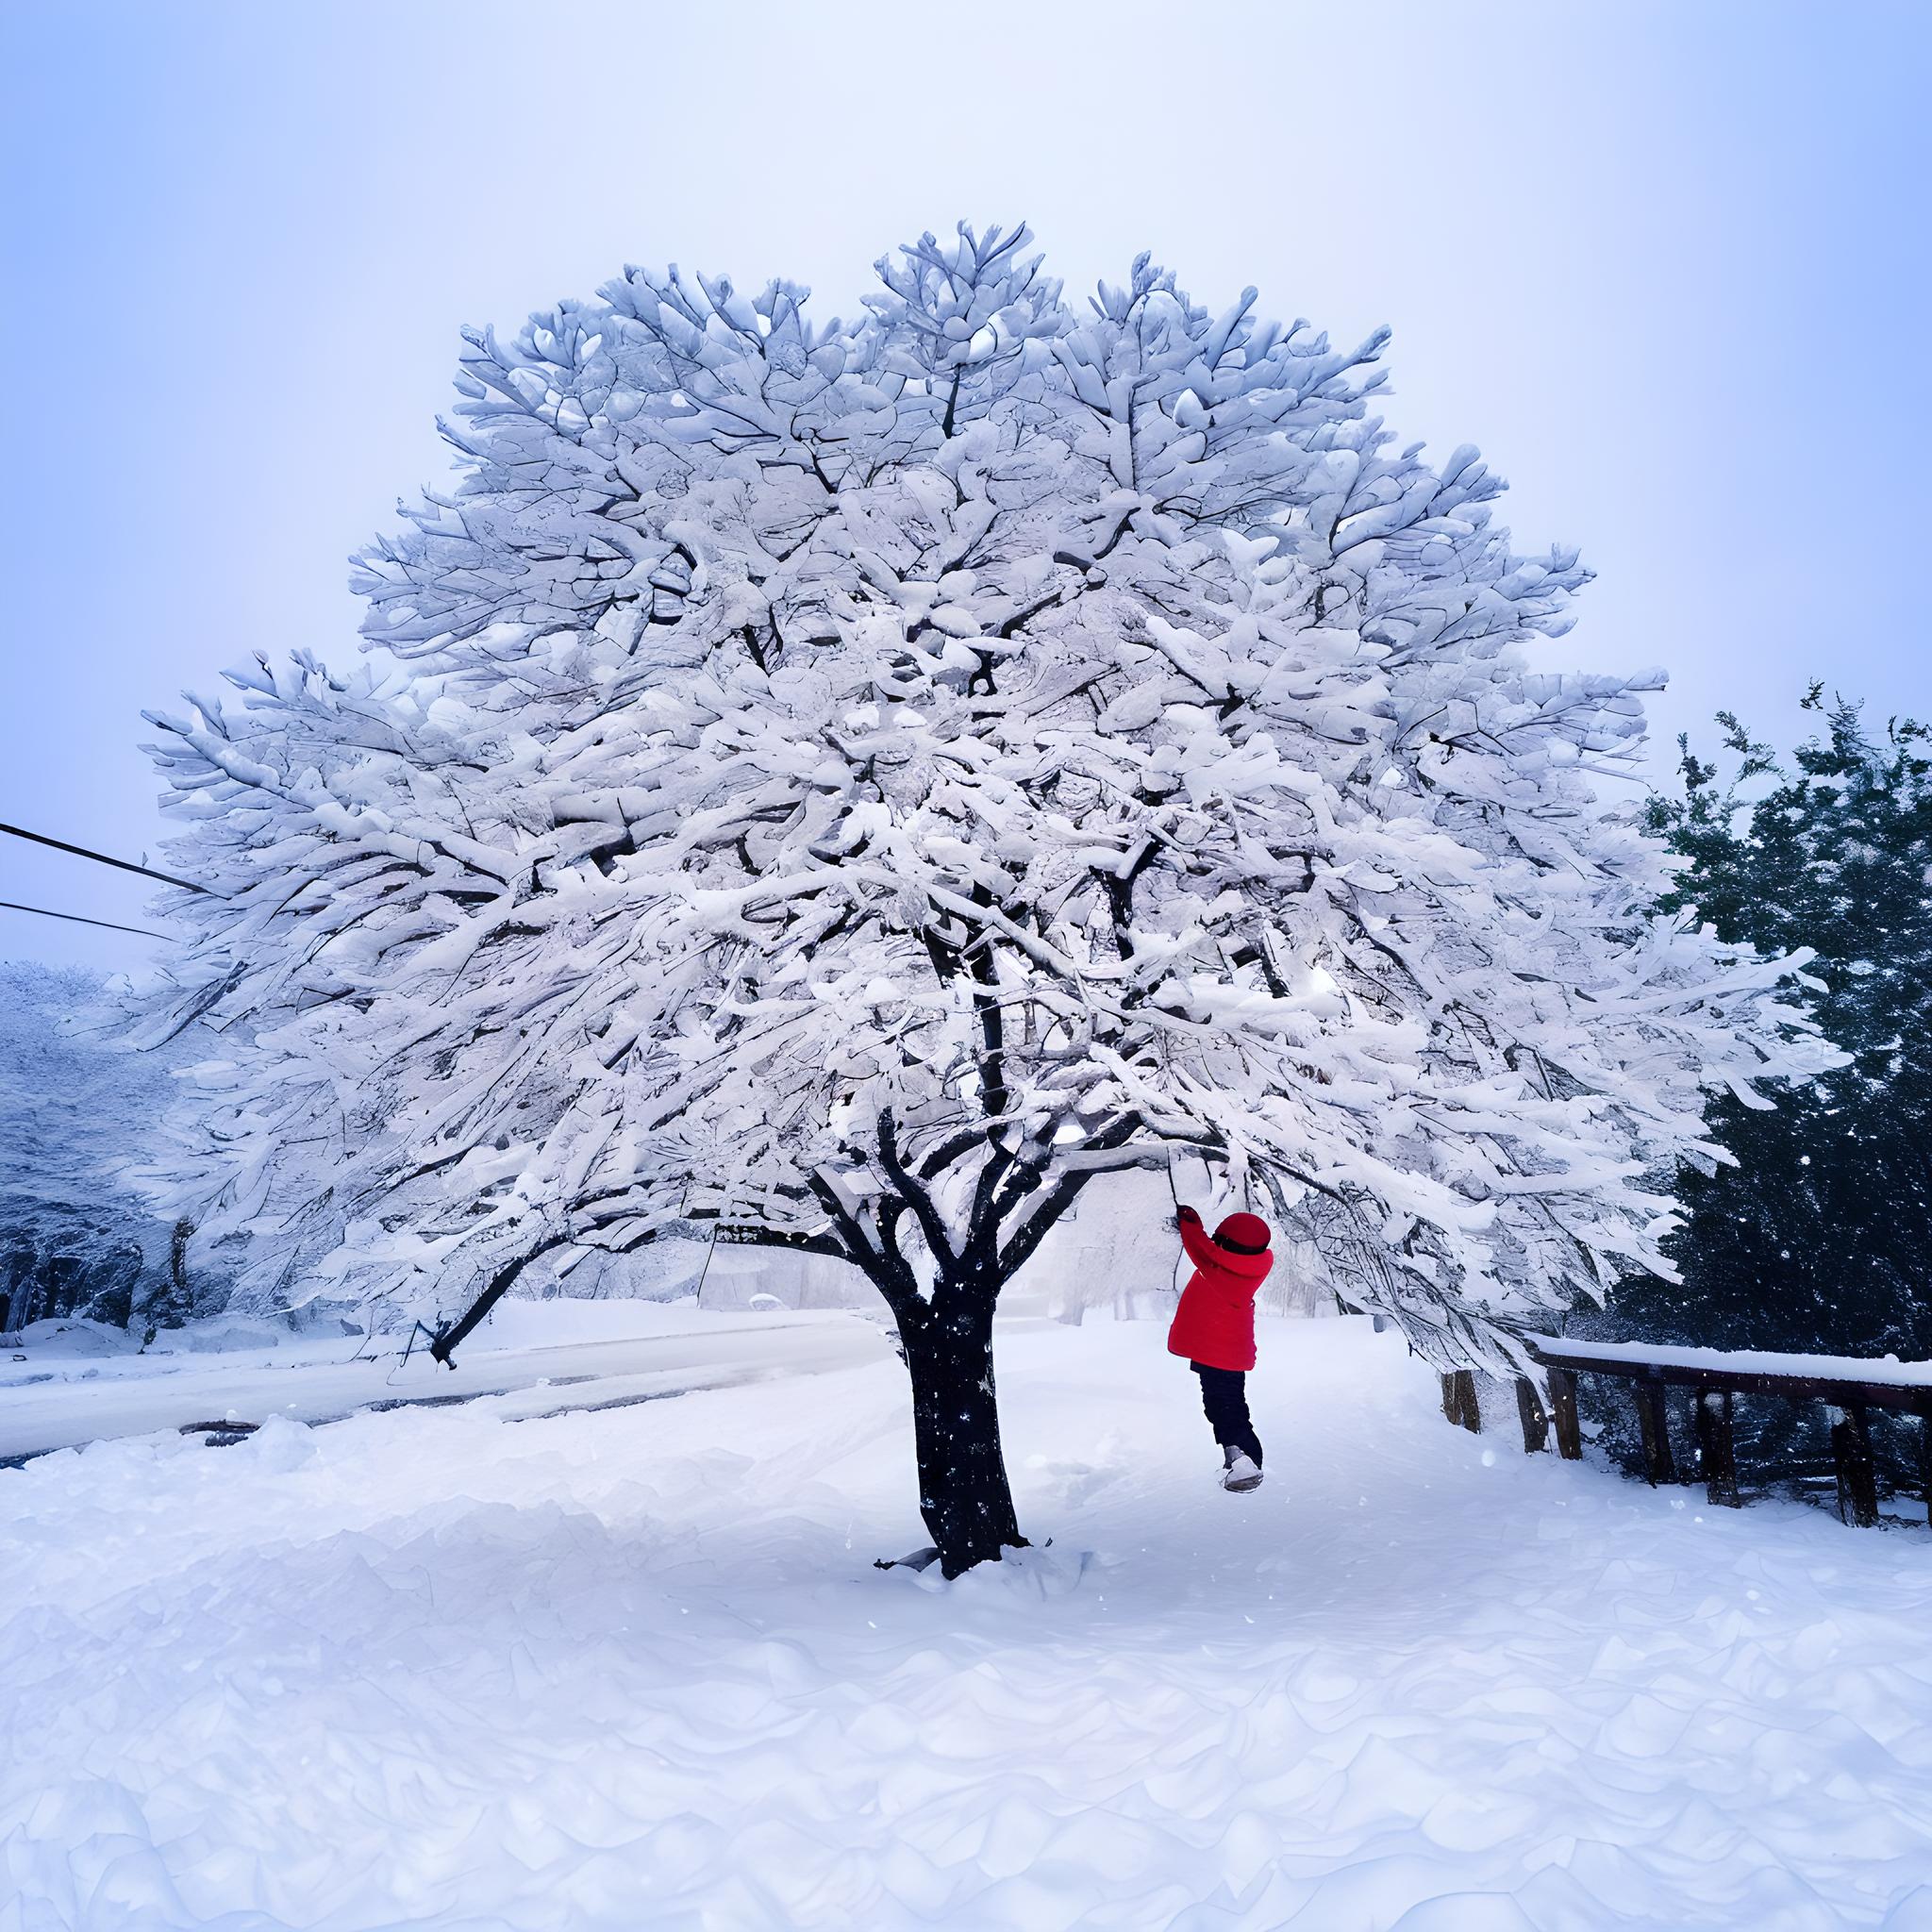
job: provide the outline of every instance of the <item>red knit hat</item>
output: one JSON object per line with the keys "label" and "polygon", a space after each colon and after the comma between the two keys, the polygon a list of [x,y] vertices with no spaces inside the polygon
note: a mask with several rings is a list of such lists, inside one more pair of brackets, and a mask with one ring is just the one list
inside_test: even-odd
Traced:
{"label": "red knit hat", "polygon": [[1214,1238],[1217,1242],[1235,1252],[1257,1254],[1266,1252],[1270,1245],[1270,1231],[1266,1223],[1257,1216],[1244,1212],[1237,1212],[1224,1217],[1216,1230]]}

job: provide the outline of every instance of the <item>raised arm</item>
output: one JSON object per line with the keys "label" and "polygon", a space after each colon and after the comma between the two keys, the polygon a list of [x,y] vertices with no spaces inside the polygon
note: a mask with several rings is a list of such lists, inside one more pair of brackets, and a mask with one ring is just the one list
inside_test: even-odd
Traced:
{"label": "raised arm", "polygon": [[1187,1256],[1198,1267],[1224,1267],[1225,1256],[1212,1241],[1195,1209],[1183,1205],[1179,1209],[1177,1218],[1180,1234]]}

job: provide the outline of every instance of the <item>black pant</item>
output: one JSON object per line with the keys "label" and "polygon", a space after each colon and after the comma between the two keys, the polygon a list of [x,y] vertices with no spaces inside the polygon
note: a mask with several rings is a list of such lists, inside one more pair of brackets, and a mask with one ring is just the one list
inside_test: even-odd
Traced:
{"label": "black pant", "polygon": [[1262,1448],[1254,1429],[1245,1396],[1245,1372],[1222,1370],[1197,1361],[1189,1364],[1200,1379],[1203,1406],[1219,1445],[1245,1453],[1258,1468],[1262,1462]]}

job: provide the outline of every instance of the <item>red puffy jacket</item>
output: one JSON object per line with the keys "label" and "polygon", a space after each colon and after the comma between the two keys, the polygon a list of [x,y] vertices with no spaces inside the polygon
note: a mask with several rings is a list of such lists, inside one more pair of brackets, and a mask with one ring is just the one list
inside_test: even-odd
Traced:
{"label": "red puffy jacket", "polygon": [[1196,1267],[1182,1294],[1168,1338],[1169,1352],[1214,1368],[1242,1371],[1253,1369],[1257,1358],[1254,1305],[1256,1292],[1271,1270],[1274,1257],[1266,1249],[1269,1229],[1257,1217],[1242,1213],[1224,1218],[1216,1235],[1261,1252],[1238,1253],[1210,1241],[1193,1208],[1182,1208],[1179,1231],[1187,1255]]}

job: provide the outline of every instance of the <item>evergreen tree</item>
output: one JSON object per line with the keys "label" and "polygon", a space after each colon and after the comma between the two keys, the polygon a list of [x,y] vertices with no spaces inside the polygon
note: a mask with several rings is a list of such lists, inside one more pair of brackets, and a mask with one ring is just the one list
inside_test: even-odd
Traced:
{"label": "evergreen tree", "polygon": [[1877,740],[1866,730],[1857,706],[1840,700],[1828,709],[1815,684],[1805,701],[1825,726],[1793,753],[1789,771],[1728,712],[1719,714],[1736,765],[1727,780],[1681,741],[1685,796],[1653,802],[1650,822],[1689,862],[1664,909],[1692,908],[1725,939],[1782,954],[1811,947],[1817,1020],[1850,1059],[1767,1110],[1732,1095],[1716,1102],[1710,1126],[1737,1163],[1684,1175],[1679,1191],[1690,1219],[1670,1243],[1684,1276],[1681,1288],[1652,1277],[1631,1280],[1617,1297],[1620,1309],[1651,1337],[1719,1346],[1932,1357],[1932,1285],[1926,1257],[1932,1199],[1932,780],[1925,725],[1894,719]]}

